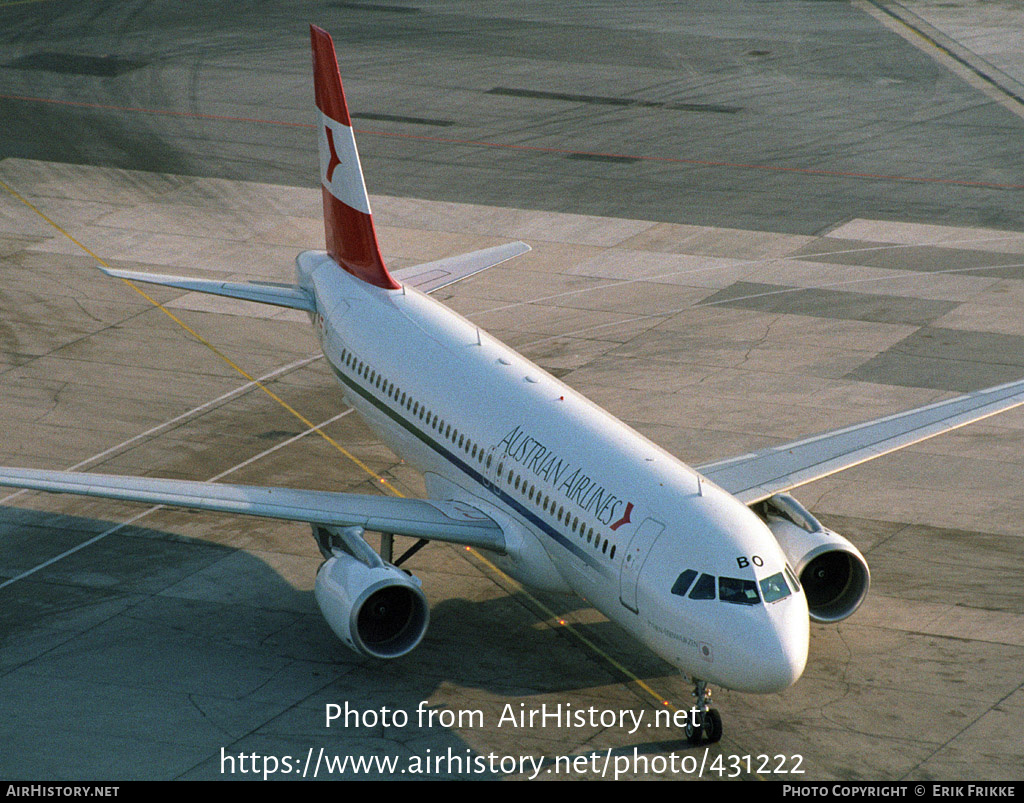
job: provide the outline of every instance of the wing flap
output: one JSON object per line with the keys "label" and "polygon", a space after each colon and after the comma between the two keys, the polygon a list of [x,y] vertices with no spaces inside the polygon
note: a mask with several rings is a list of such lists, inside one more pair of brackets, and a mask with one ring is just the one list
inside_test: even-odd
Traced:
{"label": "wing flap", "polygon": [[329,526],[360,526],[368,530],[461,544],[502,552],[506,551],[503,530],[481,511],[461,502],[371,496],[360,494],[163,479],[16,468],[0,468],[0,485],[50,492],[71,494],[305,522]]}
{"label": "wing flap", "polygon": [[1024,379],[1014,382],[981,390],[959,397],[733,458],[697,467],[703,475],[744,502],[750,504],[933,437],[1024,404]]}

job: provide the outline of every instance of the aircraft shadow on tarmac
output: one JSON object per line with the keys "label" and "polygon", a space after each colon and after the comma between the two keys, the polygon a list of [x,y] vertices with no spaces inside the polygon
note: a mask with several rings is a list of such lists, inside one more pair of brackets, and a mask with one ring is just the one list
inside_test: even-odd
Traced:
{"label": "aircraft shadow on tarmac", "polygon": [[[220,777],[220,747],[231,753],[304,754],[311,744],[335,755],[401,754],[475,756],[486,738],[469,743],[436,716],[429,724],[418,722],[417,709],[453,712],[483,711],[485,727],[493,728],[505,704],[606,706],[600,690],[625,678],[573,638],[540,624],[533,595],[487,587],[487,600],[447,599],[433,605],[428,633],[416,651],[393,662],[354,655],[334,636],[320,614],[311,591],[298,589],[281,574],[312,578],[319,560],[309,555],[286,556],[277,568],[249,552],[156,529],[128,526],[0,591],[0,733],[5,743],[23,745],[0,759],[0,776],[64,778],[99,777]],[[111,521],[42,512],[7,505],[0,507],[0,583],[116,525]],[[673,670],[654,656],[636,656],[635,646],[614,624],[604,621],[574,627],[642,676],[662,676]],[[545,767],[573,747],[528,731],[519,752],[545,755]],[[351,710],[375,714],[358,724],[325,726],[325,705],[347,703]],[[544,595],[543,602],[560,617],[588,606],[576,598]],[[632,737],[625,749],[646,752],[685,747],[685,742],[636,744]],[[382,708],[409,714],[407,725],[383,727]],[[516,729],[506,727],[498,743],[515,753]],[[427,595],[440,578],[423,571]]]}

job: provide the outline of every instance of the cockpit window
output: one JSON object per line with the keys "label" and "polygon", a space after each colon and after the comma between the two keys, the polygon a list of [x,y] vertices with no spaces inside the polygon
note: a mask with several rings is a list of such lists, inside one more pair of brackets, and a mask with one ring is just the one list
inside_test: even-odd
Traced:
{"label": "cockpit window", "polygon": [[681,573],[671,588],[671,593],[680,596],[685,596],[697,574],[696,570],[688,569]]}
{"label": "cockpit window", "polygon": [[715,599],[715,577],[706,573],[701,575],[695,584],[689,594],[689,598],[696,600]]}
{"label": "cockpit window", "polygon": [[757,590],[757,585],[756,581],[722,577],[719,580],[719,597],[721,601],[737,604],[752,605],[758,604],[760,600]]}
{"label": "cockpit window", "polygon": [[761,592],[765,603],[770,603],[784,598],[790,595],[791,591],[782,572],[776,574],[761,580],[760,583]]}

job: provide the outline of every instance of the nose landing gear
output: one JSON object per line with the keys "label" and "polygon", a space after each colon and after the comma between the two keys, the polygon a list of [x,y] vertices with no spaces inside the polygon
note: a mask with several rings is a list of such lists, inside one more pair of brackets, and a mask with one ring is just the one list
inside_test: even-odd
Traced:
{"label": "nose landing gear", "polygon": [[694,706],[697,716],[691,711],[684,730],[688,743],[692,745],[699,745],[703,739],[710,743],[716,743],[721,739],[723,732],[723,725],[721,716],[717,709],[711,707],[711,691],[706,682],[698,679],[694,679],[694,690],[692,694],[696,701]]}

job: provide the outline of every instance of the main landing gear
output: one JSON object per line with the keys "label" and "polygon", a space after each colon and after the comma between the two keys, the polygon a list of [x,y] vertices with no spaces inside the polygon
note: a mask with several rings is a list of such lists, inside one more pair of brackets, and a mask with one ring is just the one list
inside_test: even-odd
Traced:
{"label": "main landing gear", "polygon": [[691,695],[695,698],[696,721],[694,721],[694,710],[690,712],[684,731],[688,742],[692,745],[699,745],[703,739],[710,743],[716,743],[721,739],[723,732],[723,725],[721,716],[717,709],[710,707],[711,701],[711,691],[704,680],[694,679],[694,690]]}

